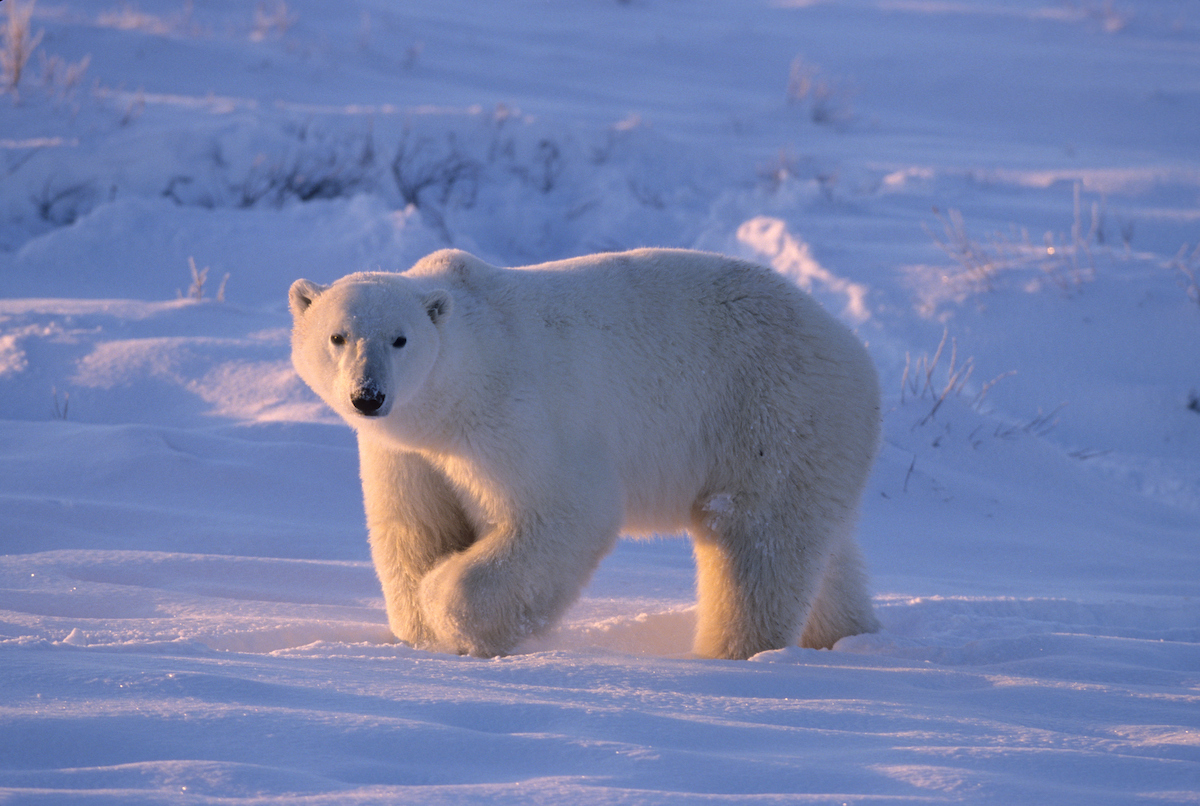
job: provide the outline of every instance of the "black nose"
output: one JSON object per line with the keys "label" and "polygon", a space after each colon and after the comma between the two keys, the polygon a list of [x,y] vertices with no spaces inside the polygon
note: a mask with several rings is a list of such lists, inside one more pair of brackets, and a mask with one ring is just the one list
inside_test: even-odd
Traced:
{"label": "black nose", "polygon": [[355,408],[363,414],[371,416],[375,415],[382,406],[385,400],[385,395],[381,392],[364,390],[357,393],[351,397],[351,401]]}

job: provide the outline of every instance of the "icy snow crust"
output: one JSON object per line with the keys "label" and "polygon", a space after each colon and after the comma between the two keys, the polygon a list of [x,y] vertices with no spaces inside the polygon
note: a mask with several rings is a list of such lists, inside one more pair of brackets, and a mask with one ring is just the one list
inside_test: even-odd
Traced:
{"label": "icy snow crust", "polygon": [[[28,803],[1067,803],[1200,802],[1200,107],[1200,9],[1183,0],[989,2],[565,0],[280,3],[42,0],[31,25],[45,34],[18,90],[0,96],[0,802]],[[323,283],[356,269],[398,269],[449,243],[506,266],[641,245],[696,247],[761,259],[808,288],[867,341],[885,383],[885,441],[859,526],[884,632],[842,640],[832,652],[789,648],[737,663],[689,659],[693,567],[686,540],[623,541],[556,632],[494,662],[431,654],[389,642],[379,589],[368,560],[352,436],[298,381],[288,363],[286,287],[300,275]]]}

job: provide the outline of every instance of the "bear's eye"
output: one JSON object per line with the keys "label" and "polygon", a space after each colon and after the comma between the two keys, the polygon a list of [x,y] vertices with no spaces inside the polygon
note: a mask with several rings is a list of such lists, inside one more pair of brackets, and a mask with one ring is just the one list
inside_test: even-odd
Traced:
{"label": "bear's eye", "polygon": [[346,340],[344,334],[336,334],[330,335],[330,341],[333,345],[338,346],[344,346]]}
{"label": "bear's eye", "polygon": [[399,336],[393,342],[392,346],[397,349],[402,348],[406,345],[407,341],[404,336]]}

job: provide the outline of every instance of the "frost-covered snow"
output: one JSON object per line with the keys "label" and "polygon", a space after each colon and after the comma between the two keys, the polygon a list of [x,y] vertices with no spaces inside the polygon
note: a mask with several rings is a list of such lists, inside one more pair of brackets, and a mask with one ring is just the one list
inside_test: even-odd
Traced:
{"label": "frost-covered snow", "polygon": [[[1200,11],[1192,0],[628,0],[237,2],[40,0],[31,26],[44,34],[17,90],[0,97],[0,802],[27,803],[692,803],[1200,803],[1200,57]],[[557,632],[492,661],[429,654],[391,643],[366,544],[352,437],[290,371],[285,289],[298,276],[326,282],[357,268],[398,268],[447,243],[507,266],[641,244],[703,248],[754,257],[795,278],[867,340],[885,383],[885,441],[859,526],[884,632],[842,640],[833,651],[782,649],[741,663],[689,659],[693,569],[685,539],[622,542]]]}

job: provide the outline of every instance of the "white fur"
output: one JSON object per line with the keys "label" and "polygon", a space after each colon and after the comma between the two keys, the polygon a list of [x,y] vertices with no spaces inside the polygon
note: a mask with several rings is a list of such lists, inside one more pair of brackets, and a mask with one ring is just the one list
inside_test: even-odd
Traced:
{"label": "white fur", "polygon": [[[292,286],[293,361],[300,376],[357,431],[370,540],[393,631],[399,639],[435,649],[486,656],[510,652],[521,639],[551,626],[576,597],[619,533],[688,530],[693,536],[698,569],[699,622],[694,651],[700,656],[738,658],[795,643],[824,648],[846,635],[877,629],[851,528],[879,437],[879,391],[874,368],[858,339],[800,290],[770,270],[729,258],[677,249],[597,255],[520,269],[498,269],[458,250],[430,254],[404,274],[356,273],[324,288],[300,279]],[[351,400],[369,398],[375,416],[365,416]]]}

